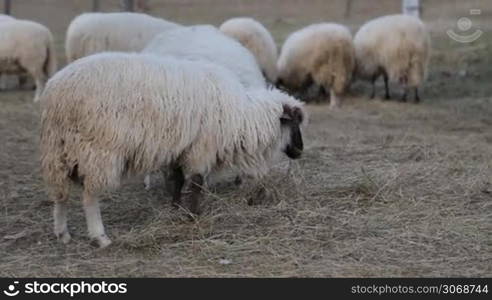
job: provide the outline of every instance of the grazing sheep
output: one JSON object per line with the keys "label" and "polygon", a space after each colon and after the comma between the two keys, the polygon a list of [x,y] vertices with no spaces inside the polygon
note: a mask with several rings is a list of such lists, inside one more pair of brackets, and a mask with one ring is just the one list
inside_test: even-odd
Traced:
{"label": "grazing sheep", "polygon": [[245,87],[266,87],[266,82],[254,57],[248,50],[235,40],[227,36],[212,26],[208,25],[200,25],[196,26],[184,27],[168,31],[159,35],[153,40],[148,45],[142,52],[167,56],[171,56],[182,59],[193,60],[205,60],[219,65],[228,69],[236,75]]}
{"label": "grazing sheep", "polygon": [[330,90],[330,108],[338,107],[340,102],[339,98],[343,93],[347,85],[349,84],[355,63],[355,57],[351,34],[347,28],[339,24],[325,23],[321,23],[308,26],[291,34],[284,43],[278,63],[279,77],[277,85],[283,86],[288,90],[295,93],[304,94],[313,83],[320,86],[322,95],[326,95],[327,91]]}
{"label": "grazing sheep", "polygon": [[251,18],[232,18],[225,22],[220,26],[220,30],[225,34],[237,40],[245,47],[251,51],[255,57],[266,79],[274,85],[277,80],[277,68],[276,63],[278,58],[277,47],[273,38],[269,31],[259,22]]}
{"label": "grazing sheep", "polygon": [[85,13],[75,18],[68,27],[65,46],[67,61],[71,62],[82,57],[100,52],[109,51],[137,52],[142,50],[147,44],[151,40],[158,34],[167,30],[179,27],[180,25],[147,15],[140,13],[134,13],[122,12],[120,13]]}
{"label": "grazing sheep", "polygon": [[56,72],[57,65],[54,47],[53,37],[49,29],[42,25],[31,21],[15,19],[11,19],[13,20],[0,22],[0,74],[17,74],[26,71],[33,77],[36,87],[34,102],[37,102],[47,80],[50,77]]}
{"label": "grazing sheep", "polygon": [[[156,36],[142,52],[165,56],[171,56],[182,59],[193,60],[204,60],[215,63],[228,69],[237,76],[240,82],[247,88],[251,87],[266,88],[266,83],[260,69],[255,60],[254,56],[243,46],[237,41],[227,36],[213,26],[207,25],[196,25],[198,26],[183,27],[167,31]],[[146,189],[150,189],[151,183],[150,175],[146,175],[144,185]]]}
{"label": "grazing sheep", "polygon": [[2,14],[0,14],[0,22],[4,21],[8,21],[15,20],[15,18],[8,15]]}
{"label": "grazing sheep", "polygon": [[380,75],[383,75],[385,86],[385,98],[390,99],[388,81],[398,82],[403,85],[404,89],[402,100],[406,101],[407,93],[410,88],[414,89],[416,102],[420,101],[418,89],[425,77],[430,54],[430,37],[423,23],[416,17],[405,15],[391,15],[378,18],[368,22],[360,28],[354,38],[354,45],[356,53],[356,77],[367,79],[372,81],[372,91],[371,98],[375,97],[375,82]]}
{"label": "grazing sheep", "polygon": [[192,190],[190,210],[196,214],[205,176],[216,169],[231,168],[245,174],[261,177],[268,171],[268,162],[281,152],[294,159],[301,155],[303,147],[300,125],[304,119],[302,104],[291,97],[277,90],[257,89],[246,90],[232,73],[226,69],[210,63],[165,58],[153,55],[122,53],[102,53],[78,60],[57,73],[48,83],[42,97],[41,157],[43,176],[55,201],[54,214],[54,232],[64,242],[71,240],[67,225],[67,206],[70,182],[77,182],[83,185],[83,203],[90,237],[104,247],[111,243],[104,230],[97,198],[98,193],[119,186],[122,178],[163,168],[171,168],[174,186],[173,204],[179,204],[185,178],[189,178]]}

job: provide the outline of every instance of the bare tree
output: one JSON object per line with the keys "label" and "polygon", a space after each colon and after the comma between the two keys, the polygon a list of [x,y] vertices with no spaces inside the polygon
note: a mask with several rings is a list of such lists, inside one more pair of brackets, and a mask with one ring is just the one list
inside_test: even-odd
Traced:
{"label": "bare tree", "polygon": [[6,15],[10,15],[11,13],[11,0],[4,0],[4,12]]}
{"label": "bare tree", "polygon": [[96,12],[100,10],[100,1],[98,0],[93,0],[92,3],[92,11],[95,11]]}

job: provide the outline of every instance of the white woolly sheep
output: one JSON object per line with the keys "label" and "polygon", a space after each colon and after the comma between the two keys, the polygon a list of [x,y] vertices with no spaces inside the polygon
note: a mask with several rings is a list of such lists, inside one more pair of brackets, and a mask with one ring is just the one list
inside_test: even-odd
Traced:
{"label": "white woolly sheep", "polygon": [[0,22],[0,74],[15,74],[27,71],[34,79],[36,87],[34,102],[37,102],[47,80],[50,77],[56,72],[57,64],[54,46],[53,37],[49,29],[38,23],[26,20],[12,19],[12,20]]}
{"label": "white woolly sheep", "polygon": [[15,20],[15,18],[8,15],[2,14],[0,14],[0,22],[4,21],[8,21]]}
{"label": "white woolly sheep", "polygon": [[391,15],[378,18],[370,21],[361,27],[354,38],[354,45],[356,53],[356,77],[372,81],[372,91],[371,98],[375,97],[375,82],[380,75],[383,75],[385,86],[385,98],[390,99],[388,81],[397,82],[404,86],[404,92],[401,100],[406,101],[407,93],[410,88],[414,89],[416,102],[420,101],[418,89],[425,77],[430,54],[430,37],[424,24],[416,17],[405,15]]}
{"label": "white woolly sheep", "polygon": [[[182,59],[195,60],[205,60],[219,65],[228,69],[237,76],[240,82],[246,87],[265,88],[266,82],[251,52],[249,51],[237,41],[227,36],[213,26],[207,25],[195,25],[197,26],[183,27],[167,31],[156,36],[142,52],[164,56],[171,56]],[[150,175],[146,175],[144,182],[145,188],[149,189],[151,185]]]}
{"label": "white woolly sheep", "polygon": [[179,204],[181,197],[181,190],[186,177],[190,179],[192,192],[190,211],[197,213],[204,176],[217,169],[231,168],[245,175],[261,177],[268,171],[268,162],[281,152],[294,159],[301,155],[303,147],[300,125],[304,119],[302,104],[293,98],[277,90],[257,89],[246,90],[229,70],[213,64],[204,62],[194,62],[150,55],[123,53],[101,53],[78,60],[61,70],[48,82],[41,101],[43,105],[40,147],[43,175],[54,201],[54,232],[64,242],[71,240],[67,225],[67,204],[70,182],[80,182],[83,186],[83,203],[90,237],[104,247],[111,243],[105,233],[96,194],[105,190],[118,187],[123,178],[163,168],[171,168],[174,185],[173,204]]}
{"label": "white woolly sheep", "polygon": [[68,27],[65,46],[67,61],[71,62],[82,57],[100,52],[109,51],[138,52],[142,50],[147,44],[151,40],[158,34],[167,30],[178,27],[181,25],[140,13],[134,13],[122,12],[120,13],[85,13],[75,18]]}
{"label": "white woolly sheep", "polygon": [[266,87],[266,82],[254,57],[250,51],[249,51],[237,41],[227,36],[214,27],[209,25],[198,25],[170,30],[155,37],[142,52],[166,56],[171,56],[182,59],[193,60],[205,60],[219,65],[228,69],[236,75],[245,87]]}
{"label": "white woolly sheep", "polygon": [[330,107],[338,107],[340,102],[339,98],[343,93],[350,82],[355,62],[355,57],[351,33],[346,27],[338,24],[328,23],[321,23],[308,26],[291,34],[284,43],[278,63],[279,77],[277,85],[284,86],[287,90],[301,94],[305,93],[313,83],[320,86],[322,95],[326,95],[327,91],[330,91]]}
{"label": "white woolly sheep", "polygon": [[246,18],[242,17],[229,19],[220,26],[220,30],[227,35],[239,41],[244,46],[252,52],[256,59],[265,77],[270,83],[275,84],[277,80],[277,68],[276,64],[278,57],[278,52],[277,47],[273,38],[269,31],[259,22],[251,18]]}

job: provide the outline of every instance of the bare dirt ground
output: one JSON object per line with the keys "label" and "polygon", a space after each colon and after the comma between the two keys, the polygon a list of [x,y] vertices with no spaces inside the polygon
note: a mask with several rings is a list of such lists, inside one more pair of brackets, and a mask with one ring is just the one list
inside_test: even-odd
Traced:
{"label": "bare dirt ground", "polygon": [[[107,230],[114,243],[109,249],[99,250],[89,244],[78,190],[72,193],[69,227],[73,234],[73,241],[67,246],[58,243],[52,232],[51,204],[45,192],[39,170],[39,106],[32,103],[32,91],[0,91],[0,276],[271,276],[346,277],[415,276],[419,277],[492,276],[492,69],[492,38],[489,31],[473,44],[459,44],[449,39],[444,32],[461,16],[467,16],[469,8],[481,8],[483,12],[475,24],[488,29],[492,6],[484,1],[435,1],[424,10],[424,20],[432,26],[434,50],[429,76],[422,93],[423,103],[417,104],[367,99],[368,84],[358,83],[353,86],[341,110],[331,112],[326,105],[307,105],[311,120],[305,131],[306,154],[297,162],[281,162],[264,183],[273,195],[271,200],[248,207],[246,188],[223,187],[207,194],[202,216],[191,222],[184,213],[171,209],[169,198],[159,186],[145,192],[141,177],[102,197],[102,211]],[[356,1],[348,19],[341,18],[344,1],[235,1],[156,1],[150,1],[150,13],[187,24],[200,23],[218,24],[230,16],[251,15],[264,22],[272,30],[279,45],[289,32],[304,25],[324,20],[345,23],[355,31],[362,22],[373,17],[398,11],[400,1],[381,0],[381,8],[373,8],[364,1]],[[43,22],[54,31],[61,60],[63,56],[63,36],[70,19],[90,7],[81,1],[15,0],[14,15]],[[108,1],[102,9],[115,11],[117,1]],[[162,184],[162,179],[155,175],[156,185]]]}

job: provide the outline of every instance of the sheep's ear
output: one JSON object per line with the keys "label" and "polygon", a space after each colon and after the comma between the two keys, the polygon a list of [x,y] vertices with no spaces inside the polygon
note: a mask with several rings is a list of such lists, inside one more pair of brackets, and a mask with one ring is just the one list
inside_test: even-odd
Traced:
{"label": "sheep's ear", "polygon": [[280,120],[282,124],[286,124],[292,121],[292,111],[291,107],[287,105],[283,105],[283,112],[281,118],[280,116]]}
{"label": "sheep's ear", "polygon": [[292,119],[296,121],[299,124],[303,122],[304,118],[304,114],[300,107],[295,107],[293,108],[292,109]]}
{"label": "sheep's ear", "polygon": [[298,124],[302,123],[304,118],[304,114],[300,107],[292,107],[288,105],[283,105],[283,113],[281,117],[281,120],[283,123],[289,121],[293,121]]}
{"label": "sheep's ear", "polygon": [[279,89],[279,88],[283,87],[284,83],[283,85],[283,80],[280,78],[279,77],[275,83],[275,87]]}

